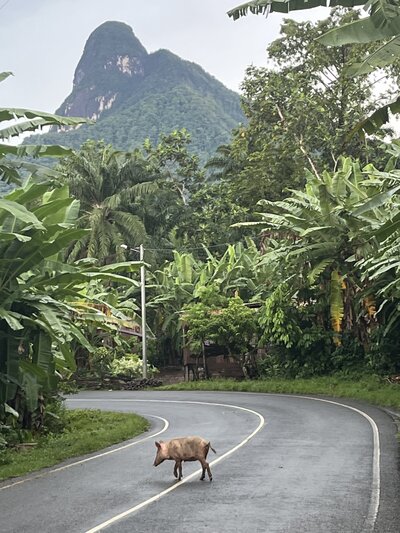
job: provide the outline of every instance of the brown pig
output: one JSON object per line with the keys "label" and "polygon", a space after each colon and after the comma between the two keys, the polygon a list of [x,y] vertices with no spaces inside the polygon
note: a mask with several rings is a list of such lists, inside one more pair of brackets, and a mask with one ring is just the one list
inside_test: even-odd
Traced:
{"label": "brown pig", "polygon": [[177,438],[166,441],[155,442],[157,449],[157,453],[154,462],[154,466],[157,466],[166,460],[174,460],[175,464],[173,473],[176,478],[178,477],[178,468],[179,470],[179,481],[182,477],[182,461],[199,461],[202,466],[202,474],[200,480],[204,480],[206,469],[207,471],[210,482],[212,481],[212,476],[210,468],[206,459],[210,448],[215,454],[216,452],[211,446],[210,442],[200,437],[192,436],[194,437],[189,437]]}

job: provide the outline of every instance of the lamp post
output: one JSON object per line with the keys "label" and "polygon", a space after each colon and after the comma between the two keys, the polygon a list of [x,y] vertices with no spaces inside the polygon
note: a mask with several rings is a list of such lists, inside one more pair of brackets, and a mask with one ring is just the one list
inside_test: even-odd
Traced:
{"label": "lamp post", "polygon": [[[142,243],[139,248],[130,248],[128,249],[140,253],[140,260],[142,264],[140,272],[141,302],[141,319],[142,341],[142,375],[145,380],[147,377],[147,362],[146,329],[146,307],[145,284],[145,277],[144,254],[144,247]],[[121,248],[127,250],[128,246],[124,244],[120,244]]]}
{"label": "lamp post", "polygon": [[145,285],[145,277],[144,254],[144,248],[142,243],[140,246],[140,261],[142,262],[141,271],[141,303],[142,325],[142,348],[143,378],[146,379],[147,377],[147,367],[146,332],[146,308]]}

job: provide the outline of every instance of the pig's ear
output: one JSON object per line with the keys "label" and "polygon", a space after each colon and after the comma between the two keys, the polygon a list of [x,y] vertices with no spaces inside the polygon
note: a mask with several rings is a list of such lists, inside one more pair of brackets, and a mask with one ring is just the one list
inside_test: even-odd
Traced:
{"label": "pig's ear", "polygon": [[159,442],[155,442],[155,446],[159,449],[161,448],[161,446]]}

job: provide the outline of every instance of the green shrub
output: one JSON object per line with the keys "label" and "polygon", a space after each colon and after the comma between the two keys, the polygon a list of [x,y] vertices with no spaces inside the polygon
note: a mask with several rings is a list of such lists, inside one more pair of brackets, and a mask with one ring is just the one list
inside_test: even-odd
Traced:
{"label": "green shrub", "polygon": [[356,372],[364,372],[366,365],[366,359],[363,347],[358,339],[354,337],[352,332],[347,331],[342,334],[342,344],[336,347],[331,356],[332,362],[332,369],[335,373],[339,372],[343,375],[349,374],[350,375]]}
{"label": "green shrub", "polygon": [[259,322],[262,330],[261,344],[269,346],[269,357],[258,363],[258,369],[261,377],[269,378],[273,377],[296,378],[327,374],[332,371],[332,363],[331,354],[333,347],[331,333],[318,323],[316,318],[317,310],[314,304],[300,305],[286,284],[281,284],[267,299],[260,312]]}
{"label": "green shrub", "polygon": [[4,426],[0,426],[0,454],[7,446],[7,442],[5,438],[2,434],[1,431]]}
{"label": "green shrub", "polygon": [[113,350],[104,346],[98,347],[89,355],[90,370],[95,372],[99,377],[103,377],[110,372],[111,365],[115,355]]}
{"label": "green shrub", "polygon": [[77,379],[65,379],[59,382],[59,391],[65,394],[72,394],[77,393],[79,389],[76,380]]}
{"label": "green shrub", "polygon": [[262,330],[262,334],[260,342],[265,345],[270,344],[283,346],[289,349],[296,345],[300,338],[302,333],[299,322],[298,311],[293,301],[293,296],[287,285],[283,283],[277,287],[271,295],[266,300],[260,311],[259,323]]}
{"label": "green shrub", "polygon": [[385,336],[383,333],[383,326],[375,330],[371,335],[371,345],[366,357],[368,366],[372,371],[380,375],[395,374],[400,373],[400,337],[394,330]]}
{"label": "green shrub", "polygon": [[245,353],[252,348],[252,342],[258,333],[258,325],[255,311],[246,306],[240,297],[236,296],[225,301],[224,307],[216,308],[200,303],[192,304],[186,308],[184,317],[187,328],[187,339],[193,352],[200,350],[205,339],[210,340],[221,346],[226,347],[230,355],[238,357],[243,357]]}
{"label": "green shrub", "polygon": [[57,433],[61,433],[66,427],[67,423],[67,414],[66,409],[64,404],[64,400],[61,396],[57,396],[51,398],[47,403],[46,407],[44,411],[43,422],[43,434]]}
{"label": "green shrub", "polygon": [[[115,376],[124,376],[132,378],[137,378],[142,375],[143,365],[142,361],[137,354],[127,354],[124,356],[119,358],[115,358],[112,362],[110,366],[111,374]],[[150,377],[159,371],[154,367],[147,363],[147,372]]]}

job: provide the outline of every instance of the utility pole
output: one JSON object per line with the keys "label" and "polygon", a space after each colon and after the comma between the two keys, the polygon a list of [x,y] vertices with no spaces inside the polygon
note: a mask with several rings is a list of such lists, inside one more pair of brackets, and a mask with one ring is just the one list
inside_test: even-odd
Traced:
{"label": "utility pole", "polygon": [[[142,362],[143,366],[142,371],[143,378],[146,379],[147,377],[147,362],[146,339],[146,307],[145,284],[145,267],[142,263],[141,270],[141,300],[142,328]],[[144,248],[142,243],[140,246],[140,261],[144,263]]]}

